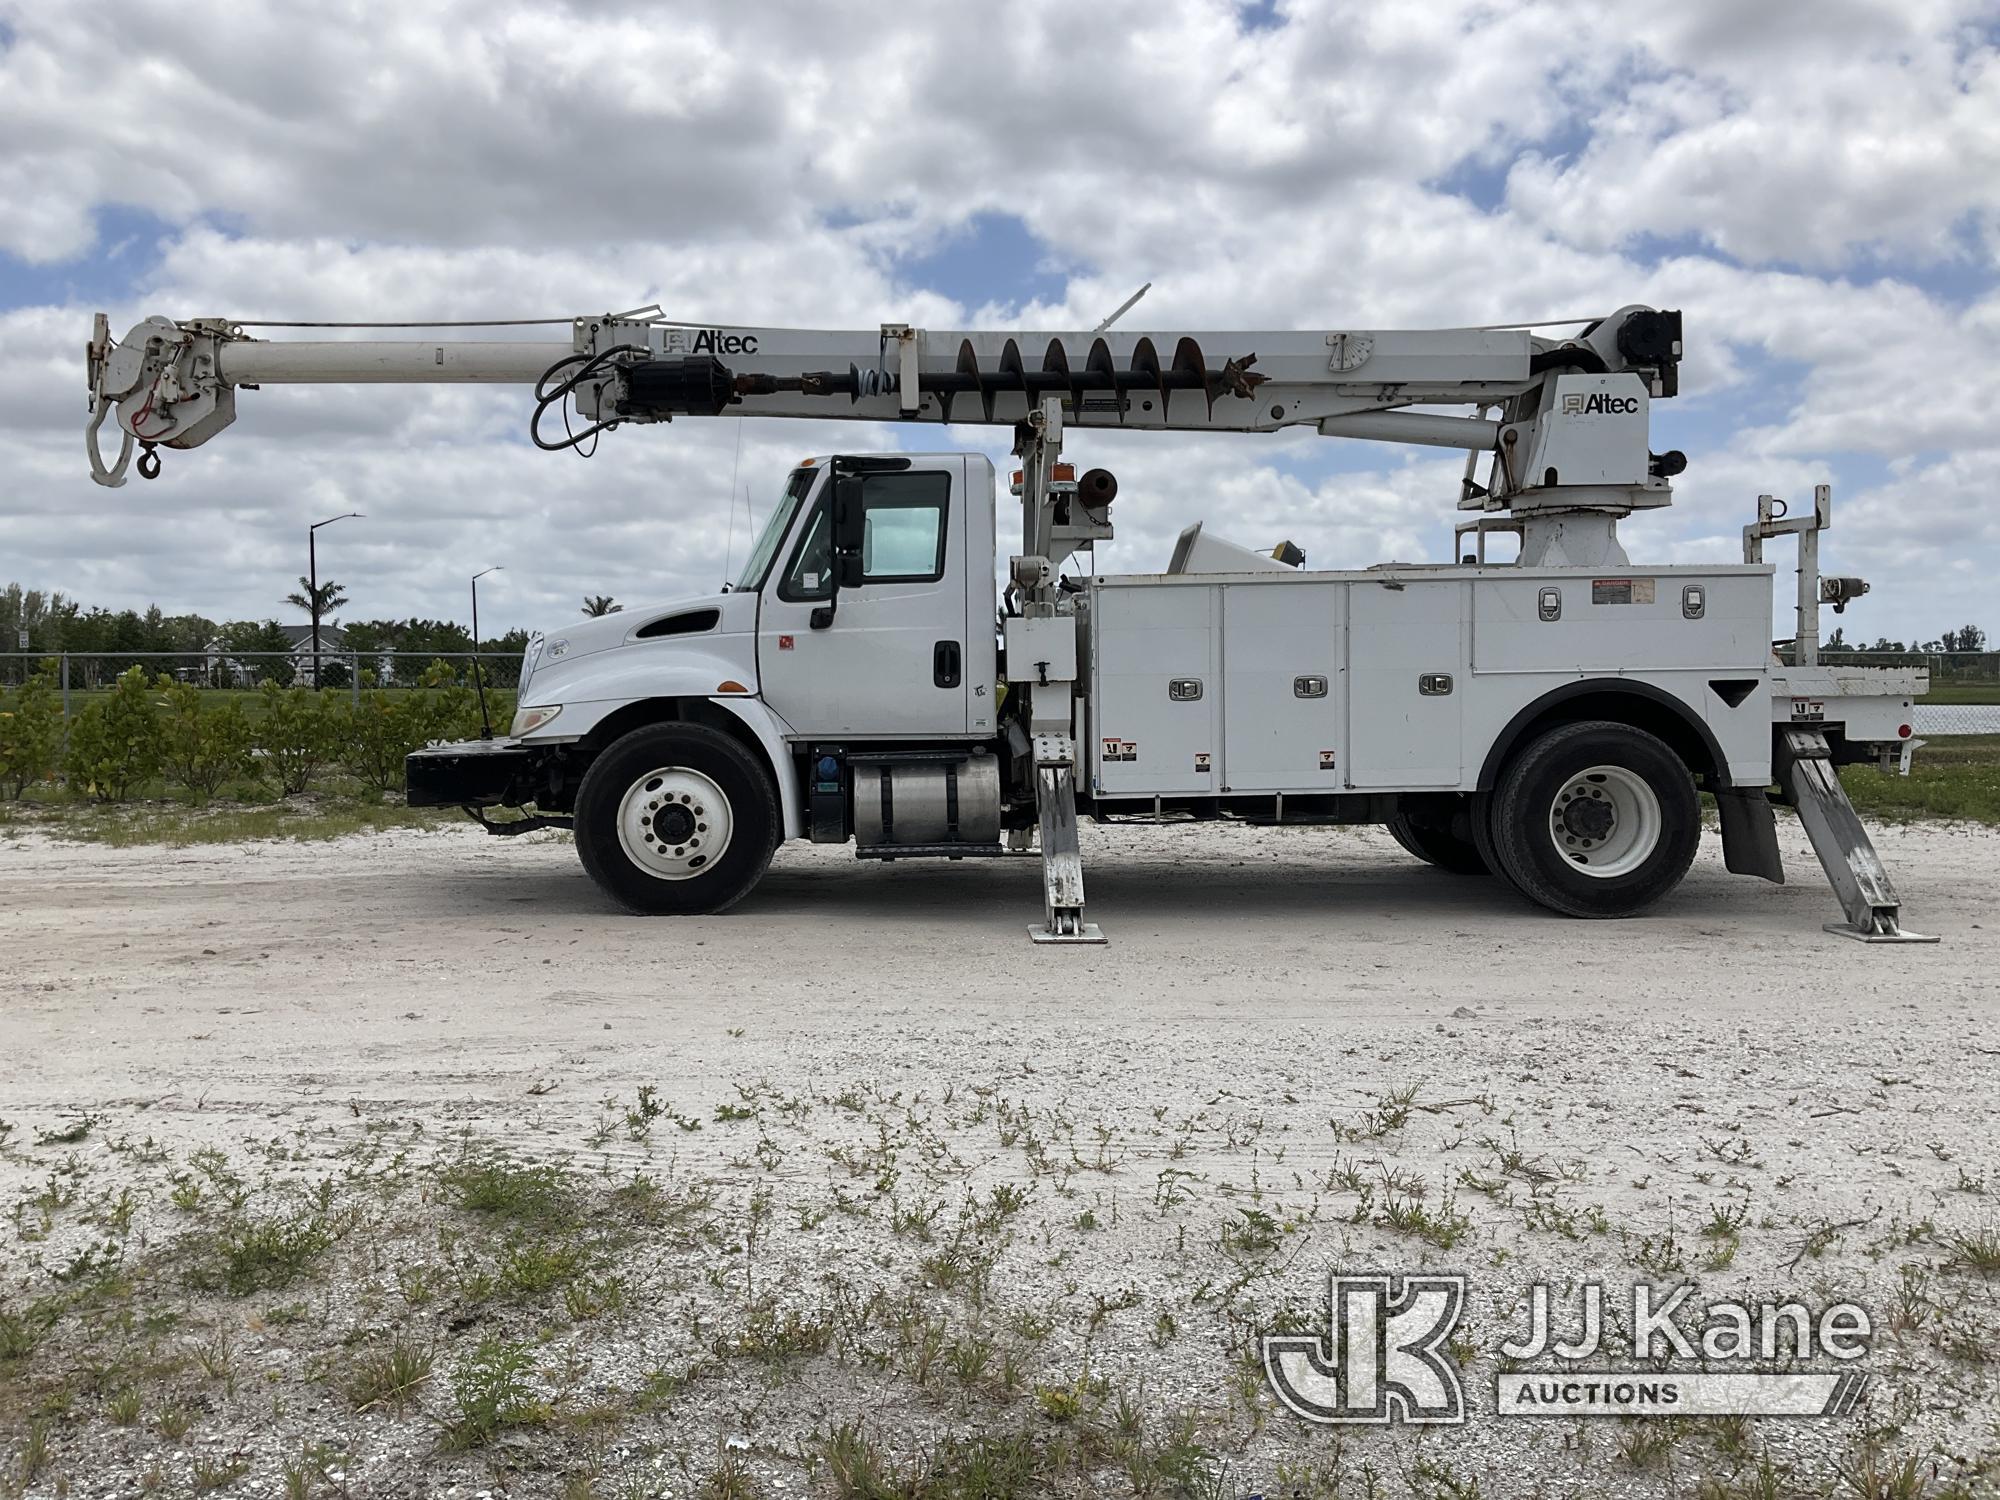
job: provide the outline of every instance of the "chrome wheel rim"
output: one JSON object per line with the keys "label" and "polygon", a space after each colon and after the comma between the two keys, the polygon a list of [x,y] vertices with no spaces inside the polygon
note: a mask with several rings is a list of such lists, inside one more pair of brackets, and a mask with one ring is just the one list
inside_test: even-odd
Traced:
{"label": "chrome wheel rim", "polygon": [[1663,820],[1657,795],[1642,777],[1623,767],[1598,764],[1571,775],[1558,790],[1549,809],[1548,829],[1556,852],[1579,873],[1599,880],[1627,875],[1644,864],[1661,842]]}
{"label": "chrome wheel rim", "polygon": [[698,771],[680,767],[661,767],[634,780],[620,801],[617,817],[619,843],[630,863],[646,874],[664,880],[688,880],[704,874],[727,852],[733,832],[733,815],[727,798],[714,780]]}

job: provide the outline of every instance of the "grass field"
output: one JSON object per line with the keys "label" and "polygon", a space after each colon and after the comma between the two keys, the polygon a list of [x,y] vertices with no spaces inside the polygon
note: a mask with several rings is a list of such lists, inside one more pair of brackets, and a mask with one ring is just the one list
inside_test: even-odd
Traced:
{"label": "grass field", "polygon": [[1900,821],[1925,818],[1954,818],[2000,826],[2000,736],[1945,736],[1930,740],[1916,753],[1909,777],[1883,773],[1870,767],[1847,767],[1840,773],[1851,802],[1867,817]]}
{"label": "grass field", "polygon": [[58,793],[0,804],[0,839],[31,832],[116,847],[156,844],[178,847],[277,838],[312,842],[392,828],[434,827],[461,820],[465,814],[455,809],[409,808],[402,803],[400,794],[379,795],[347,786],[280,800],[248,787],[244,798],[219,800],[205,807],[162,796],[112,805],[72,800]]}
{"label": "grass field", "polygon": [[2000,704],[2000,681],[1962,681],[1934,682],[1931,690],[1918,701],[1927,704],[1949,705],[1966,704]]}

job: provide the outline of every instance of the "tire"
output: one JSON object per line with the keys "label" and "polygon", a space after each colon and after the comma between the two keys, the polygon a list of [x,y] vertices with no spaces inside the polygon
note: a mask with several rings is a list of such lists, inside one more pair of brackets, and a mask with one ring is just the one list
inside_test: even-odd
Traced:
{"label": "tire", "polygon": [[1587,919],[1632,916],[1666,896],[1686,875],[1700,837],[1699,805],[1691,774],[1672,749],[1650,733],[1610,721],[1589,721],[1555,727],[1536,738],[1509,764],[1490,800],[1490,839],[1501,871],[1526,897],[1558,913]]}
{"label": "tire", "polygon": [[575,801],[574,832],[581,863],[598,886],[627,910],[642,914],[704,914],[725,911],[751,890],[766,871],[777,841],[779,814],[772,783],[762,764],[736,740],[708,726],[679,722],[643,726],[624,735],[596,757],[584,775]]}
{"label": "tire", "polygon": [[1420,821],[1409,812],[1399,811],[1386,825],[1388,833],[1408,852],[1420,860],[1452,874],[1486,876],[1492,872],[1473,840],[1470,811],[1469,807],[1453,812],[1448,822]]}

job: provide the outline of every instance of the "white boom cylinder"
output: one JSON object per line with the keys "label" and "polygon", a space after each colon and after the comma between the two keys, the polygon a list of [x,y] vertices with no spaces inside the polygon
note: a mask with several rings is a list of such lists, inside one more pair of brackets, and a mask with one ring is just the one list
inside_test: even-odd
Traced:
{"label": "white boom cylinder", "polygon": [[358,383],[534,383],[555,363],[574,352],[570,341],[284,341],[245,340],[220,343],[217,359],[222,379],[230,385]]}
{"label": "white boom cylinder", "polygon": [[1336,416],[1321,420],[1317,427],[1322,435],[1484,451],[1492,450],[1499,442],[1500,424],[1493,420],[1428,413],[1396,411],[1369,411]]}

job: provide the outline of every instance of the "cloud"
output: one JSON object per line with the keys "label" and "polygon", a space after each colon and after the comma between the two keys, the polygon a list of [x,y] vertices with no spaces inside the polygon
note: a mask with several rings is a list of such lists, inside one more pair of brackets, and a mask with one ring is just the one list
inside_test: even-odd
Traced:
{"label": "cloud", "polygon": [[[1878,586],[1860,608],[1888,634],[1928,633],[1979,614],[2000,549],[1977,485],[2000,457],[1989,414],[2000,400],[1993,5],[1608,7],[1295,3],[1258,27],[1223,1],[913,8],[872,26],[848,8],[485,4],[197,7],[133,0],[76,8],[0,0],[0,554],[23,579],[106,602],[269,614],[301,565],[303,525],[342,508],[369,512],[325,538],[362,614],[456,612],[462,575],[501,560],[509,570],[482,612],[507,625],[561,617],[587,591],[636,600],[710,587],[748,543],[742,489],[764,510],[791,461],[813,450],[967,442],[1004,459],[1005,433],[742,423],[689,421],[612,435],[589,464],[526,449],[523,392],[464,388],[288,388],[243,393],[236,427],[147,485],[100,491],[83,474],[80,345],[93,310],[64,288],[105,285],[117,330],[147,314],[324,319],[567,315],[660,301],[673,316],[805,326],[1087,327],[1150,279],[1129,328],[1395,327],[1592,315],[1638,300],[1687,311],[1686,391],[1657,421],[1692,460],[1674,510],[1626,524],[1635,555],[1728,560],[1757,491],[1837,484],[1835,554]],[[1457,465],[1430,454],[1286,439],[1101,436],[1071,446],[1121,473],[1120,536],[1099,567],[1155,568],[1190,519],[1251,542],[1298,539],[1317,566],[1448,555]],[[986,256],[1027,253],[1034,264],[978,293]]]}

